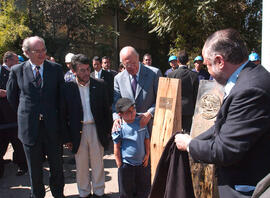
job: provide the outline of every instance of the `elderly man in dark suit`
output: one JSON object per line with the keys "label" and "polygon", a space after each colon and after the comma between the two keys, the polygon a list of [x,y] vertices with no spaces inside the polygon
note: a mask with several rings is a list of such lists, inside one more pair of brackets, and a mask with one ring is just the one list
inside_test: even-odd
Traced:
{"label": "elderly man in dark suit", "polygon": [[13,155],[13,162],[18,165],[18,169],[16,175],[19,176],[24,175],[27,171],[27,165],[25,155],[23,149],[22,144],[18,138],[17,129],[17,117],[16,113],[12,108],[8,102],[6,95],[6,86],[8,79],[10,70],[12,66],[19,63],[17,54],[13,52],[9,51],[4,54],[3,59],[3,64],[0,68],[0,179],[3,175],[4,171],[4,162],[3,157],[5,154],[9,143],[11,143],[14,150]]}
{"label": "elderly man in dark suit", "polygon": [[188,55],[185,51],[180,51],[178,55],[177,63],[179,66],[177,69],[169,73],[168,76],[170,78],[176,78],[181,79],[182,97],[182,128],[186,133],[190,133],[191,126],[197,97],[199,82],[197,73],[190,70],[186,65],[188,61],[189,60]]}
{"label": "elderly man in dark suit", "polygon": [[110,125],[111,118],[108,95],[104,81],[90,77],[90,71],[89,60],[84,54],[77,54],[72,59],[71,66],[76,77],[76,81],[67,82],[64,89],[65,97],[67,121],[68,125],[69,138],[70,142],[65,145],[75,153],[77,182],[80,197],[91,197],[91,184],[89,174],[89,161],[92,171],[92,181],[93,197],[108,197],[104,195],[105,183],[105,177],[103,160],[104,148],[107,149],[109,142],[109,136],[111,129],[111,123]]}
{"label": "elderly man in dark suit", "polygon": [[270,74],[263,66],[252,63],[248,61],[248,52],[244,42],[241,38],[238,32],[232,29],[226,29],[215,32],[207,39],[202,51],[203,53],[204,61],[208,68],[209,73],[214,77],[217,82],[224,86],[225,90],[225,95],[223,103],[217,115],[215,125],[205,132],[193,139],[188,134],[180,134],[176,135],[175,140],[177,147],[181,150],[187,150],[192,158],[196,161],[213,164],[217,165],[218,185],[220,198],[240,198],[251,197],[257,183],[270,172],[270,136]]}
{"label": "elderly man in dark suit", "polygon": [[41,198],[45,196],[45,189],[43,183],[43,169],[42,165],[44,160],[44,154],[47,155],[50,168],[50,188],[53,196],[59,198],[63,197],[64,180],[62,164],[62,156],[61,132],[60,128],[61,118],[60,112],[61,108],[61,88],[64,82],[62,67],[58,64],[46,60],[46,49],[44,40],[37,36],[25,38],[22,48],[24,53],[29,59],[29,60],[13,67],[12,67],[7,85],[7,97],[12,106],[17,110],[18,118],[18,136],[23,145],[26,156],[31,184],[31,197],[37,198]]}

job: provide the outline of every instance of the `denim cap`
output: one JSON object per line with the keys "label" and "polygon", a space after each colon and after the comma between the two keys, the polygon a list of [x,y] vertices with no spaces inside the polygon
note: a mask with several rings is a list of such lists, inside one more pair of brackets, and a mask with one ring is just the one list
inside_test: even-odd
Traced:
{"label": "denim cap", "polygon": [[134,102],[128,98],[119,98],[121,99],[117,99],[119,100],[117,101],[115,106],[116,110],[117,113],[122,112],[123,112],[127,111],[130,107],[134,105]]}

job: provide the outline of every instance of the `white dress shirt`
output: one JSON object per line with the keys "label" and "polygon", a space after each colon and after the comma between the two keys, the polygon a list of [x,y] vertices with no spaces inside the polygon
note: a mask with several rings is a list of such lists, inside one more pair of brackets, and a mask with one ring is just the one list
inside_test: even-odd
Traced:
{"label": "white dress shirt", "polygon": [[83,110],[83,123],[85,124],[89,123],[93,123],[94,121],[94,119],[91,111],[90,102],[90,96],[89,89],[90,81],[84,85],[80,84],[76,78],[76,81],[78,85],[81,99]]}

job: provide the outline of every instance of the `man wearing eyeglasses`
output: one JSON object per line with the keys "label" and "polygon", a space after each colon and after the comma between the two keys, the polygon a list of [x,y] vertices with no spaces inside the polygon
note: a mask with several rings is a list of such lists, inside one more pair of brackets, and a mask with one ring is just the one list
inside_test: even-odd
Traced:
{"label": "man wearing eyeglasses", "polygon": [[[140,115],[140,123],[141,127],[147,126],[151,137],[152,126],[153,124],[153,118],[155,110],[155,106],[157,93],[159,76],[162,76],[161,71],[157,68],[146,66],[139,62],[139,55],[135,49],[131,45],[123,48],[120,52],[120,60],[123,64],[125,66],[125,70],[117,75],[114,79],[114,101],[112,109],[113,109],[113,118],[114,122],[113,127],[113,131],[120,127],[120,120],[119,116],[116,112],[115,105],[118,99],[123,97],[131,99],[135,103],[135,107],[138,115]],[[148,185],[148,189],[150,192],[150,169],[148,166],[147,177],[149,182]]]}
{"label": "man wearing eyeglasses", "polygon": [[63,198],[64,178],[62,164],[61,134],[60,125],[62,120],[60,117],[62,92],[61,88],[64,82],[63,74],[61,65],[46,60],[46,49],[44,40],[37,36],[26,38],[23,42],[22,49],[25,55],[29,60],[13,67],[12,66],[7,86],[7,96],[8,100],[12,106],[17,112],[18,116],[18,136],[23,144],[28,166],[31,185],[31,197],[36,198],[40,198],[45,197],[45,190],[43,182],[43,168],[44,154],[47,156],[50,168],[50,189],[54,198]]}

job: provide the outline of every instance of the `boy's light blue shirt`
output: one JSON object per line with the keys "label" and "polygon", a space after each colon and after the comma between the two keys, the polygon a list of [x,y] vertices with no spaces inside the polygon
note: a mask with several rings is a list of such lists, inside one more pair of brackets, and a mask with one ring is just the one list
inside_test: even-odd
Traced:
{"label": "boy's light blue shirt", "polygon": [[140,118],[136,117],[133,123],[123,123],[118,131],[112,133],[112,138],[115,144],[121,142],[121,154],[122,162],[135,166],[138,166],[142,164],[145,154],[145,146],[144,141],[145,139],[149,139],[149,135],[148,131],[146,127],[142,128],[140,128]]}

